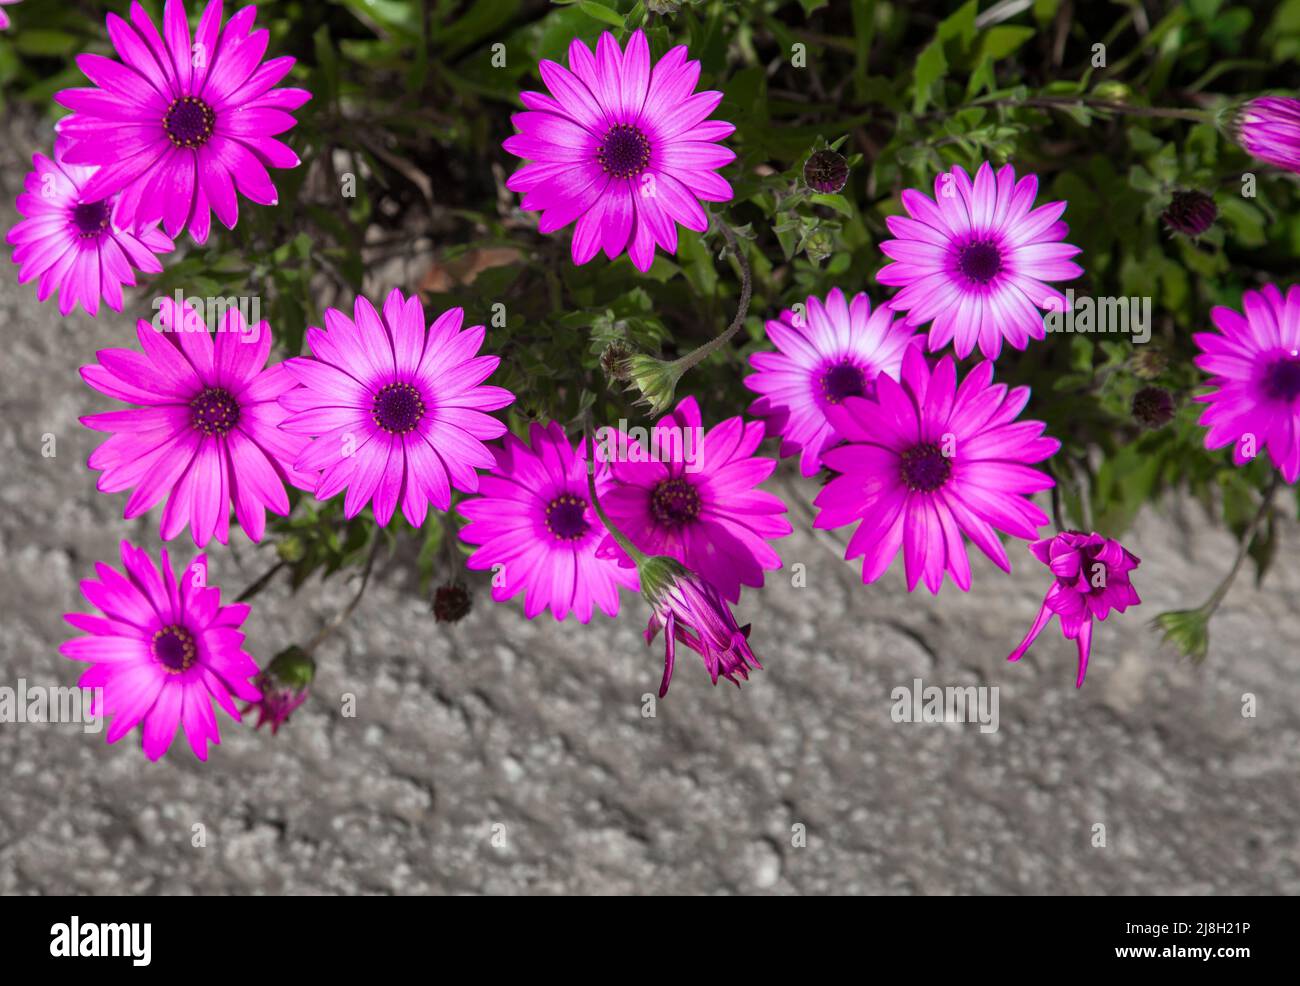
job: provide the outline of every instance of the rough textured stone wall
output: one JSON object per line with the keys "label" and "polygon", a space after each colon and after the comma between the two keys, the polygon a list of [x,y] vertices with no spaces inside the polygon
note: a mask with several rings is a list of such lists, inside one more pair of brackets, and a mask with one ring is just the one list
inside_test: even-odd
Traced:
{"label": "rough textured stone wall", "polygon": [[[179,744],[161,764],[148,763],[131,737],[111,747],[71,725],[0,724],[0,893],[101,893],[1299,893],[1300,711],[1300,567],[1295,560],[1300,530],[1288,523],[1278,565],[1260,591],[1243,576],[1214,623],[1210,660],[1199,670],[1161,650],[1144,624],[1157,610],[1201,601],[1230,560],[1232,541],[1191,506],[1145,512],[1127,543],[1144,561],[1134,580],[1146,604],[1101,626],[1086,687],[1075,691],[1073,648],[1053,626],[1019,666],[1004,660],[1034,616],[1046,586],[1043,570],[1017,545],[1011,577],[974,558],[975,591],[906,595],[899,571],[866,588],[834,539],[800,530],[780,546],[787,563],[805,564],[807,587],[795,588],[785,572],[741,605],[765,668],[743,689],[711,687],[696,657],[687,654],[655,718],[642,717],[642,695],[657,689],[663,652],[642,644],[643,605],[629,598],[624,618],[589,625],[524,620],[517,605],[493,605],[480,590],[472,615],[452,628],[437,626],[400,565],[381,569],[353,620],[323,647],[315,694],[276,738],[222,719],[223,742],[204,766]],[[74,683],[79,667],[55,653],[68,631],[59,614],[81,605],[76,583],[125,536],[156,549],[156,516],[122,522],[123,497],[100,496],[84,462],[96,439],[76,418],[109,405],[81,383],[76,371],[99,348],[132,344],[130,318],[61,317],[9,271],[0,281],[0,608],[0,685]],[[352,594],[342,579],[291,596],[279,586],[261,595],[247,626],[250,650],[263,658],[314,633]],[[998,685],[1000,729],[892,722],[890,691],[919,677],[928,685]],[[238,592],[267,562],[241,538],[210,553],[212,581]],[[1242,718],[1242,694],[1258,696],[1258,717]],[[356,695],[356,718],[341,715],[342,694]],[[41,456],[43,434],[56,435],[57,456]],[[0,204],[0,224],[12,225],[11,193]],[[1107,847],[1092,847],[1095,823],[1106,825]],[[207,847],[192,847],[193,825],[205,825]],[[794,846],[793,826],[806,826],[806,846]],[[14,148],[5,173],[20,175]]]}

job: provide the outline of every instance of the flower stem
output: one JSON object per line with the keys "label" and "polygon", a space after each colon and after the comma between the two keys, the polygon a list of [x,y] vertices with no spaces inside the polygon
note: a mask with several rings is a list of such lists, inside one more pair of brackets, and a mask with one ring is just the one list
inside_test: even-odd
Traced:
{"label": "flower stem", "polygon": [[1260,526],[1271,507],[1273,498],[1280,484],[1280,473],[1275,470],[1269,485],[1265,491],[1257,511],[1250,522],[1240,543],[1233,565],[1225,577],[1200,609],[1207,617],[1213,613],[1220,604],[1239,573]]}
{"label": "flower stem", "polygon": [[280,570],[287,564],[282,560],[277,562],[245,588],[235,599],[235,603],[242,602],[263,589]]}
{"label": "flower stem", "polygon": [[712,222],[727,242],[730,253],[736,257],[741,269],[742,281],[739,301],[736,313],[730,324],[722,333],[671,363],[678,378],[723,346],[736,334],[743,324],[748,311],[752,295],[752,271],[746,254],[739,247],[737,237],[732,227],[718,215],[713,215]]}
{"label": "flower stem", "polygon": [[380,532],[376,530],[373,536],[373,542],[363,570],[361,583],[356,593],[346,607],[334,616],[302,649],[308,655],[313,654],[316,648],[345,623],[359,604],[367,587],[382,538]]}
{"label": "flower stem", "polygon": [[918,118],[922,120],[952,115],[969,108],[1004,106],[1046,109],[1061,109],[1071,107],[1085,107],[1096,111],[1149,118],[1179,119],[1195,122],[1209,122],[1214,118],[1211,111],[1169,107],[1150,107],[1079,96],[1038,96],[1023,99],[999,98],[972,102],[947,110],[926,114]]}
{"label": "flower stem", "polygon": [[1073,105],[1082,106],[1099,111],[1148,118],[1176,119],[1197,122],[1209,122],[1213,115],[1207,111],[1201,110],[1166,107],[1152,107],[1119,103],[1110,101],[1075,97],[1037,97],[1023,101],[1020,105],[1049,109]]}
{"label": "flower stem", "polygon": [[595,480],[595,467],[596,445],[589,412],[584,422],[584,434],[587,446],[587,474],[589,498],[593,509],[602,523],[622,550],[631,558],[638,568],[646,561],[646,557],[610,519],[600,502],[597,492]]}
{"label": "flower stem", "polygon": [[1065,526],[1063,520],[1059,481],[1053,485],[1051,492],[1051,505],[1054,524],[1058,534],[1065,530]]}

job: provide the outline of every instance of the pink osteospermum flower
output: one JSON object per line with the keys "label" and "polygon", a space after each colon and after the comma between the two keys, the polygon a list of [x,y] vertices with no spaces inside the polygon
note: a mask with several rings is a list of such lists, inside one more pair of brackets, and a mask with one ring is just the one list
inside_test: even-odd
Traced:
{"label": "pink osteospermum flower", "polygon": [[630,36],[624,51],[607,31],[598,41],[595,57],[580,39],[570,43],[568,68],[544,59],[539,69],[551,95],[526,91],[520,96],[528,110],[512,117],[519,133],[505,140],[504,149],[528,162],[511,176],[506,186],[524,194],[522,209],[541,212],[539,229],[548,234],[576,222],[571,251],[574,264],[587,264],[601,248],[612,261],[626,249],[634,265],[644,272],[652,266],[656,245],[672,256],[677,250],[677,224],[700,233],[709,221],[699,202],[727,202],[733,197],[732,187],[714,171],[734,160],[734,152],[716,143],[735,132],[733,124],[706,120],[722,99],[721,91],[693,92],[701,70],[698,62],[688,60],[685,46],[673,48],[652,67],[647,39],[639,29]]}
{"label": "pink osteospermum flower", "polygon": [[238,722],[241,716],[233,700],[257,701],[261,694],[249,680],[259,673],[253,658],[243,650],[244,635],[239,629],[251,609],[245,604],[220,605],[220,590],[207,584],[206,558],[201,554],[177,579],[164,549],[158,566],[146,551],[121,542],[122,572],[102,562],[96,565],[97,579],[81,582],[83,596],[104,615],[66,614],[64,620],[87,634],[62,644],[59,652],[72,660],[91,662],[78,681],[79,687],[102,689],[102,703],[96,703],[95,714],[113,716],[106,740],[113,744],[140,723],[144,755],[155,761],[168,751],[179,723],[197,759],[207,760],[208,743],[219,744],[220,737],[212,706],[213,701]]}
{"label": "pink osteospermum flower", "polygon": [[34,170],[26,176],[25,191],[16,198],[16,209],[25,218],[12,228],[5,239],[14,247],[12,259],[19,267],[19,284],[39,277],[37,296],[43,302],[57,289],[60,314],[67,316],[79,303],[89,315],[97,315],[101,300],[117,312],[123,308],[123,285],[135,286],[135,270],[155,275],[164,269],[155,254],[172,252],[175,243],[152,225],[133,233],[112,223],[113,198],[88,202],[81,191],[97,169],[64,163],[57,147],[53,160],[39,154],[33,156]]}
{"label": "pink osteospermum flower", "polygon": [[1078,650],[1077,688],[1083,684],[1090,655],[1093,619],[1104,621],[1112,610],[1123,613],[1129,605],[1138,605],[1141,601],[1131,583],[1129,573],[1140,564],[1140,560],[1116,541],[1093,533],[1066,532],[1034,542],[1030,547],[1031,552],[1052,570],[1055,579],[1048,591],[1036,620],[1018,647],[1009,655],[1008,660],[1018,662],[1054,615],[1059,616],[1064,637],[1076,641]]}
{"label": "pink osteospermum flower", "polygon": [[[0,9],[0,30],[6,29],[12,24],[8,15],[3,9]],[[0,7],[8,5],[13,5],[22,1],[20,0],[0,0]]]}
{"label": "pink osteospermum flower", "polygon": [[756,372],[743,379],[746,387],[762,395],[753,402],[749,412],[766,420],[768,434],[781,436],[781,456],[801,453],[801,471],[806,476],[813,476],[821,466],[821,453],[839,441],[825,411],[850,396],[874,397],[876,379],[881,373],[898,379],[906,347],[920,338],[902,319],[896,320],[887,307],[872,308],[866,293],[858,293],[849,304],[840,288],[833,288],[823,303],[815,297],[808,297],[804,314],[783,311],[780,320],[766,322],[766,332],[779,351],[754,353],[749,358]]}
{"label": "pink osteospermum flower", "polygon": [[1243,148],[1253,157],[1292,172],[1300,173],[1300,99],[1281,97],[1259,97],[1249,101],[1237,114],[1234,127],[1237,139]]}
{"label": "pink osteospermum flower", "polygon": [[[756,488],[774,471],[777,460],[753,456],[764,435],[764,424],[731,417],[705,432],[696,398],[688,397],[653,427],[648,450],[622,432],[611,432],[597,455],[610,461],[614,485],[600,499],[611,519],[645,555],[673,557],[711,583],[728,601],[738,601],[742,585],[762,587],[765,572],[781,568],[781,559],[768,542],[792,533],[781,498]],[[629,566],[634,563],[608,535],[600,552]]]}
{"label": "pink osteospermum flower", "polygon": [[996,531],[1033,541],[1049,518],[1026,496],[1054,486],[1051,477],[1030,465],[1047,459],[1061,447],[1057,440],[1042,436],[1043,422],[1016,420],[1029,398],[1029,388],[992,384],[992,362],[982,361],[958,386],[953,358],[945,355],[932,370],[919,348],[911,347],[904,358],[901,381],[879,376],[876,401],[851,397],[828,411],[833,424],[848,443],[825,453],[825,464],[841,474],[825,486],[814,502],[821,509],[814,526],[826,529],[861,521],[848,544],[846,559],[864,555],[862,582],[876,581],[902,550],[909,592],[921,581],[936,595],[947,572],[962,591],[970,589],[971,575],[963,535],[969,538],[1004,571],[1011,567]]}
{"label": "pink osteospermum flower", "polygon": [[997,359],[1004,339],[1017,349],[1025,349],[1029,339],[1044,339],[1046,328],[1040,310],[1064,311],[1068,306],[1066,297],[1043,282],[1074,279],[1083,272],[1071,259],[1080,249],[1062,241],[1069,227],[1059,220],[1067,203],[1054,201],[1034,209],[1038,178],[1031,174],[1017,181],[1011,164],[995,172],[987,162],[980,167],[973,182],[960,166],[936,178],[934,200],[911,188],[901,194],[908,217],[890,216],[886,222],[896,238],[880,243],[880,250],[895,261],[879,270],[878,282],[903,288],[888,304],[895,310],[906,311],[909,326],[930,324],[929,349],[936,352],[952,341],[957,355],[963,359],[977,347],[986,358]]}
{"label": "pink osteospermum flower", "polygon": [[715,687],[720,676],[740,686],[740,679],[747,680],[751,669],[762,669],[748,642],[749,626],[739,628],[728,604],[713,585],[668,557],[658,556],[644,560],[640,567],[644,593],[652,604],[652,614],[644,634],[648,645],[662,629],[665,637],[665,666],[658,697],[665,697],[674,671],[676,643],[683,643],[700,654]]}
{"label": "pink osteospermum flower", "polygon": [[[639,589],[636,571],[621,567],[615,560],[596,556],[606,529],[589,502],[585,441],[580,441],[576,452],[559,423],[546,425],[531,424],[528,444],[507,433],[502,448],[495,450],[496,468],[479,479],[480,497],[463,500],[457,508],[471,522],[459,532],[464,542],[478,546],[466,563],[471,570],[495,570],[492,597],[502,602],[524,592],[525,614],[530,620],[548,608],[558,621],[572,613],[582,624],[590,621],[595,606],[612,618],[619,612],[619,588]],[[611,484],[608,468],[600,468],[595,481],[600,496]]]}
{"label": "pink osteospermum flower", "polygon": [[1219,332],[1196,333],[1193,338],[1201,353],[1193,362],[1210,376],[1209,383],[1214,389],[1193,399],[1207,404],[1199,422],[1208,429],[1205,439],[1206,449],[1218,449],[1232,443],[1234,463],[1244,465],[1265,448],[1288,484],[1300,479],[1300,285],[1292,285],[1284,295],[1276,285],[1267,285],[1260,291],[1247,290],[1243,295],[1244,314],[1223,306],[1215,307],[1210,315]]}
{"label": "pink osteospermum flower", "polygon": [[274,205],[279,199],[267,169],[298,166],[299,157],[276,137],[296,125],[291,112],[311,98],[303,89],[273,88],[292,68],[296,59],[285,56],[262,63],[270,33],[252,30],[256,7],[244,7],[222,26],[223,0],[210,0],[192,36],[182,0],[166,0],[161,35],[143,7],[133,0],[128,21],[110,12],[106,29],[122,61],[94,54],[79,55],[76,62],[94,86],[57,92],[54,99],[74,113],[59,122],[59,133],[68,139],[67,162],[102,166],[83,190],[88,201],[120,193],[114,212],[120,224],[137,228],[160,220],[173,238],[187,228],[196,243],[207,242],[213,211],[225,226],[233,229],[238,217],[237,193],[259,204]]}
{"label": "pink osteospermum flower", "polygon": [[377,524],[387,526],[400,502],[405,519],[418,528],[424,521],[430,503],[443,511],[449,506],[451,486],[468,493],[478,490],[478,468],[490,468],[497,462],[483,442],[503,435],[505,424],[486,413],[509,405],[515,398],[509,390],[481,383],[499,366],[499,356],[477,356],[486,332],[482,325],[462,330],[463,310],[455,307],[442,314],[427,329],[421,302],[394,289],[384,302],[382,316],[366,298],[356,298],[353,319],[333,308],[325,311],[326,329],[309,328],[306,336],[313,358],[293,358],[284,364],[302,387],[284,394],[280,402],[291,414],[281,424],[285,431],[315,438],[296,463],[299,470],[322,471],[314,495],[325,501],[346,488],[344,515],[353,517],[372,501]]}
{"label": "pink osteospermum flower", "polygon": [[266,510],[283,516],[290,509],[284,483],[310,490],[316,477],[296,470],[293,464],[308,442],[279,428],[286,415],[277,399],[296,384],[281,364],[265,367],[273,339],[267,322],[248,327],[238,309],[228,309],[214,339],[193,308],[180,309],[169,299],[164,299],[154,325],[141,319],[136,327],[140,350],[108,349],[97,352],[98,363],[82,367],[81,376],[94,390],[135,407],[82,417],[83,425],[111,435],[89,456],[88,467],[102,472],[96,487],[104,494],[132,490],[123,514],[127,519],[143,514],[167,496],[159,530],[164,541],[172,539],[188,526],[195,544],[202,548],[214,537],[223,545],[228,542],[231,504],[238,523],[250,540],[259,541],[264,533]]}

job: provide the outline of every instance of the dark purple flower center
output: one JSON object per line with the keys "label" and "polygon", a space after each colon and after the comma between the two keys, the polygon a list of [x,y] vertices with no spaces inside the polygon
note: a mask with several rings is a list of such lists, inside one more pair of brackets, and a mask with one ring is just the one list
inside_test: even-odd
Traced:
{"label": "dark purple flower center", "polygon": [[985,284],[992,280],[1002,269],[1002,252],[996,244],[987,240],[975,240],[961,247],[958,252],[957,263],[959,270],[970,280],[980,284]]}
{"label": "dark purple flower center", "polygon": [[207,436],[223,437],[238,423],[240,416],[240,404],[226,389],[209,387],[191,401],[191,426]]}
{"label": "dark purple flower center", "polygon": [[951,474],[951,462],[936,444],[924,443],[915,446],[902,453],[900,470],[903,483],[912,491],[929,493],[937,490],[946,484]]}
{"label": "dark purple flower center", "polygon": [[419,391],[409,383],[393,383],[385,386],[376,393],[372,410],[372,420],[383,430],[391,434],[404,434],[414,430],[425,416],[425,405]]}
{"label": "dark purple flower center", "polygon": [[831,367],[821,375],[820,384],[824,398],[831,404],[839,404],[846,398],[852,396],[870,396],[867,378],[859,367],[846,361]]}
{"label": "dark purple flower center", "polygon": [[97,237],[108,227],[110,210],[107,201],[102,200],[97,202],[78,204],[72,209],[72,220],[78,231],[79,237],[84,239]]}
{"label": "dark purple flower center", "polygon": [[154,633],[151,644],[151,654],[170,674],[178,674],[189,669],[196,662],[197,648],[193,634],[182,626],[173,624],[158,630]]}
{"label": "dark purple flower center", "polygon": [[557,540],[574,541],[586,534],[590,526],[585,517],[586,500],[567,493],[556,497],[546,507],[546,522],[547,528]]}
{"label": "dark purple flower center", "polygon": [[678,527],[697,519],[700,509],[700,497],[696,488],[684,478],[679,477],[663,480],[653,489],[650,499],[651,511],[660,524],[671,527]]}
{"label": "dark purple flower center", "polygon": [[1284,357],[1270,364],[1265,371],[1263,385],[1266,395],[1272,399],[1290,402],[1300,396],[1300,358]]}
{"label": "dark purple flower center", "polygon": [[602,140],[596,154],[598,163],[604,172],[614,178],[630,179],[644,171],[650,160],[651,146],[647,137],[637,128],[629,124],[619,124],[609,129]]}
{"label": "dark purple flower center", "polygon": [[163,118],[163,127],[167,136],[174,146],[182,148],[197,148],[205,145],[212,135],[215,123],[215,113],[207,103],[194,96],[185,96],[173,100]]}

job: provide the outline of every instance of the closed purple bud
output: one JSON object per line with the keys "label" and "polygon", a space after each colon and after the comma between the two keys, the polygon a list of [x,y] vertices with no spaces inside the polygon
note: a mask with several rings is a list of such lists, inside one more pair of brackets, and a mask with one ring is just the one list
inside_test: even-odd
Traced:
{"label": "closed purple bud", "polygon": [[1162,214],[1163,221],[1170,229],[1191,237],[1198,237],[1209,229],[1217,217],[1217,208],[1212,198],[1201,191],[1176,191],[1170,204]]}
{"label": "closed purple bud", "polygon": [[842,190],[847,182],[849,167],[844,156],[830,149],[824,149],[815,152],[809,157],[804,167],[804,177],[807,184],[819,193],[830,194],[837,193]]}

